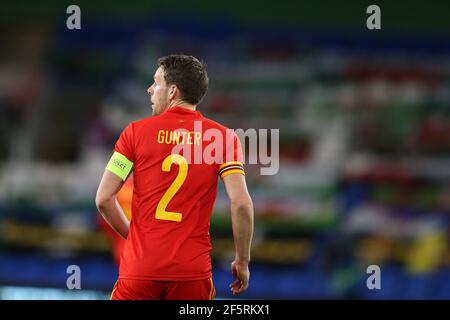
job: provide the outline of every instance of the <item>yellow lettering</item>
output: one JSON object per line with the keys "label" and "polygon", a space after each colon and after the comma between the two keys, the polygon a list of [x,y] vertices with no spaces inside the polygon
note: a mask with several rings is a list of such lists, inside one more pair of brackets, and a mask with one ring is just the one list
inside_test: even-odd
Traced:
{"label": "yellow lettering", "polygon": [[194,139],[194,144],[199,145],[200,145],[200,143],[201,133],[199,132],[195,132]]}
{"label": "yellow lettering", "polygon": [[200,141],[202,137],[202,133],[200,132],[173,131],[161,130],[158,131],[157,142],[160,144],[187,144],[192,145],[190,144],[200,145]]}
{"label": "yellow lettering", "polygon": [[181,131],[182,139],[181,143],[184,144],[185,143],[186,135],[187,132],[183,131],[182,133]]}
{"label": "yellow lettering", "polygon": [[174,131],[173,134],[173,143],[175,144],[179,144],[180,132]]}
{"label": "yellow lettering", "polygon": [[163,130],[159,130],[158,133],[158,143],[160,144],[164,143],[164,132]]}
{"label": "yellow lettering", "polygon": [[166,131],[165,142],[167,144],[171,144],[172,138],[172,131],[170,131],[170,135],[168,131]]}

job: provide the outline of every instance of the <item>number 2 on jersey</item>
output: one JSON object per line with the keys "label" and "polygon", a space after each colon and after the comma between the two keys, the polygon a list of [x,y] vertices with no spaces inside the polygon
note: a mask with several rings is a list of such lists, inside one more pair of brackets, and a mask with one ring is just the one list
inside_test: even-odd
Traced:
{"label": "number 2 on jersey", "polygon": [[179,168],[178,174],[159,202],[157,206],[155,218],[157,219],[173,221],[180,222],[182,219],[182,214],[177,212],[169,212],[165,210],[167,206],[181,186],[184,182],[186,178],[188,170],[188,164],[186,159],[182,156],[178,154],[171,154],[165,158],[162,164],[162,171],[166,172],[170,172],[172,164],[178,164]]}

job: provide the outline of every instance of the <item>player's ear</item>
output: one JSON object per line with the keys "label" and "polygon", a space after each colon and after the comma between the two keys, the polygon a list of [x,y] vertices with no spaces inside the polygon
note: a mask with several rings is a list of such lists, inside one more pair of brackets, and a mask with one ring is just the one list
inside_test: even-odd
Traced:
{"label": "player's ear", "polygon": [[169,89],[169,100],[173,100],[178,97],[179,93],[179,91],[176,85],[171,85]]}

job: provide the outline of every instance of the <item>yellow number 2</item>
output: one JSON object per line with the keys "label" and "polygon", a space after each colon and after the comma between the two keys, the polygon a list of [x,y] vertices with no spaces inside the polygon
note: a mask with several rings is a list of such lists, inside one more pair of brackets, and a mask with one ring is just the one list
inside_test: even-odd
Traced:
{"label": "yellow number 2", "polygon": [[171,154],[164,159],[162,166],[162,171],[167,172],[171,172],[171,167],[173,163],[178,164],[179,170],[177,176],[173,182],[164,194],[157,206],[155,218],[157,219],[173,221],[180,222],[182,219],[182,214],[177,212],[169,212],[165,210],[167,206],[181,186],[184,182],[186,178],[188,170],[188,165],[187,161],[183,156],[176,154]]}

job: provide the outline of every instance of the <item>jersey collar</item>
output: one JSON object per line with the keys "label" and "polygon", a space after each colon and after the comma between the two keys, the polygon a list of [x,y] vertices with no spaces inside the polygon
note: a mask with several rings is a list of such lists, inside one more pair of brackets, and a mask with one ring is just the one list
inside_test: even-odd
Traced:
{"label": "jersey collar", "polygon": [[189,115],[193,115],[199,117],[201,116],[200,112],[197,110],[190,110],[186,108],[178,106],[174,106],[170,108],[168,108],[165,112],[165,113],[172,114]]}

